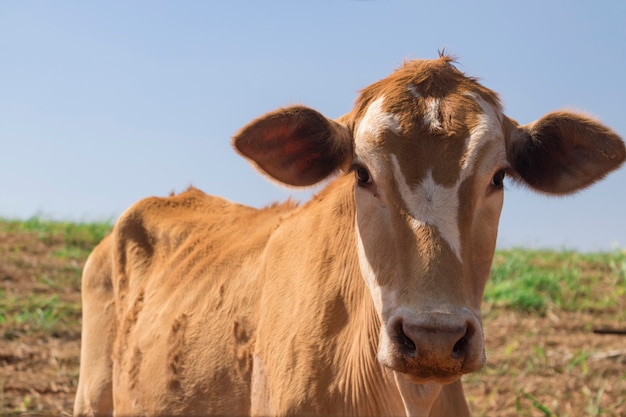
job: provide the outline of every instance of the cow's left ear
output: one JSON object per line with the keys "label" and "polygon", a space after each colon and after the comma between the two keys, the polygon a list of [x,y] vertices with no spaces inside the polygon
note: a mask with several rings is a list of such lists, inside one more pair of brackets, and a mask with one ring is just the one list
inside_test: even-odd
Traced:
{"label": "cow's left ear", "polygon": [[520,127],[514,121],[510,121],[507,138],[507,158],[518,178],[536,190],[552,194],[568,194],[581,189],[599,180],[622,164],[626,156],[626,149],[623,141],[614,131],[595,120],[583,115],[563,111],[550,113],[535,122]]}
{"label": "cow's left ear", "polygon": [[284,184],[294,186],[308,186],[316,184],[338,170],[346,167],[352,159],[352,137],[350,131],[346,126],[327,118],[315,110],[301,106],[293,106],[268,113],[253,121],[243,128],[233,137],[232,144],[237,151],[252,162],[260,171]]}

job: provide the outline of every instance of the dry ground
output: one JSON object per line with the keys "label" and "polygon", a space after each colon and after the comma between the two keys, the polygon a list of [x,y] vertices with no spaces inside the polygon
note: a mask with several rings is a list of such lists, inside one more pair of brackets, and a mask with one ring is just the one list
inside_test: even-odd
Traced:
{"label": "dry ground", "polygon": [[[595,311],[569,312],[550,310],[543,316],[516,312],[486,304],[485,321],[488,363],[481,372],[465,378],[466,394],[474,414],[480,416],[592,416],[596,415],[626,416],[626,336],[593,334],[594,326],[626,327],[613,309]],[[70,415],[78,376],[80,336],[80,308],[79,275],[87,251],[71,251],[62,239],[43,239],[39,233],[10,232],[0,231],[0,415]]]}

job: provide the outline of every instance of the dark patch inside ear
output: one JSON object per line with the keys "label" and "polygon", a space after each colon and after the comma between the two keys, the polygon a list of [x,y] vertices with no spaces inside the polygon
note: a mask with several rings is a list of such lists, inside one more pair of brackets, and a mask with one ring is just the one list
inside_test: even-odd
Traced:
{"label": "dark patch inside ear", "polygon": [[236,149],[272,177],[288,185],[301,186],[308,186],[319,182],[340,167],[350,149],[351,141],[338,132],[339,128],[321,114],[309,108],[299,106],[276,111],[252,122],[236,135],[233,142]]}

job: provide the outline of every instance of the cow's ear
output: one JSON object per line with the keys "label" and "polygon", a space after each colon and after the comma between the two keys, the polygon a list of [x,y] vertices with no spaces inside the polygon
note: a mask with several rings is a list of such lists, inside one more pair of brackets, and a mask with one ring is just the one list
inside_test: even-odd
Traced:
{"label": "cow's ear", "polygon": [[232,142],[235,149],[254,164],[262,172],[284,184],[294,186],[308,186],[316,184],[338,170],[344,168],[350,163],[352,156],[352,139],[350,131],[346,126],[329,119],[313,109],[301,106],[295,106],[277,110],[264,115],[248,124],[235,135]]}
{"label": "cow's ear", "polygon": [[550,113],[538,120],[525,126],[518,126],[516,122],[510,121],[507,140],[507,158],[518,178],[536,190],[552,194],[568,194],[581,189],[601,179],[607,174],[621,165],[625,158],[626,152],[623,140],[612,130],[595,120],[579,114],[561,111]]}

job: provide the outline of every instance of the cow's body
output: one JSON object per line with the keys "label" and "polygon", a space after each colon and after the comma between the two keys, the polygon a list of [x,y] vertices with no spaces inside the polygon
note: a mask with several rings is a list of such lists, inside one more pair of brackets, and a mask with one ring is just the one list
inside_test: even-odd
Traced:
{"label": "cow's body", "polygon": [[[156,415],[468,415],[459,377],[480,368],[485,359],[479,306],[494,250],[497,223],[502,202],[501,181],[504,170],[543,192],[566,193],[582,188],[618,166],[624,158],[624,143],[607,128],[579,116],[554,114],[526,129],[502,115],[495,95],[453,69],[447,57],[437,61],[408,64],[393,77],[364,91],[355,111],[334,122],[303,108],[281,110],[256,121],[237,135],[234,146],[267,174],[287,184],[308,186],[351,164],[356,174],[338,177],[309,202],[299,207],[290,203],[258,210],[206,195],[194,188],[174,197],[145,199],[129,209],[90,257],[83,275],[83,345],[75,414]],[[583,164],[579,152],[594,153],[601,155],[586,157],[582,175],[571,164]],[[573,136],[575,153],[562,140]],[[550,158],[563,158],[557,165],[546,162]]]}

